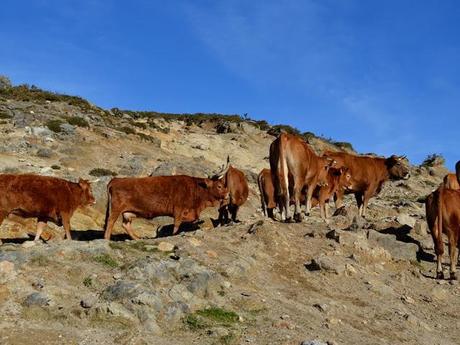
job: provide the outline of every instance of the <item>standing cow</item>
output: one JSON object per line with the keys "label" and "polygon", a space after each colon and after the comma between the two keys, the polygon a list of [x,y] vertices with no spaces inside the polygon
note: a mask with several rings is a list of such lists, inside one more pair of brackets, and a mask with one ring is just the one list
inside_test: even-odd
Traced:
{"label": "standing cow", "polygon": [[150,219],[160,216],[170,216],[174,218],[174,227],[173,234],[177,233],[182,222],[191,222],[197,220],[205,208],[219,205],[221,201],[228,198],[228,191],[224,184],[222,178],[214,180],[181,175],[161,176],[137,178],[113,178],[107,186],[108,200],[106,214],[104,239],[110,240],[111,235],[114,224],[121,214],[123,219],[123,227],[132,239],[139,239],[133,232],[131,223],[134,218],[139,217]]}
{"label": "standing cow", "polygon": [[459,160],[456,164],[456,167],[455,165],[457,179],[460,185],[460,162]]}
{"label": "standing cow", "polygon": [[26,218],[37,218],[37,231],[34,241],[38,240],[48,221],[64,227],[66,238],[71,240],[71,231],[70,221],[73,214],[77,208],[95,204],[95,199],[92,194],[90,182],[80,179],[78,183],[75,183],[54,177],[25,174],[21,175],[3,174],[0,177],[0,225],[9,214],[14,214]]}
{"label": "standing cow", "polygon": [[[324,155],[334,159],[338,168],[343,167],[347,167],[351,175],[353,188],[346,192],[355,194],[360,216],[365,216],[369,199],[379,193],[386,181],[390,180],[408,179],[410,175],[408,167],[403,162],[406,157],[400,157],[393,155],[389,158],[385,158],[366,156],[361,156],[350,154],[343,152],[336,152],[328,151]],[[345,191],[340,189],[336,194],[336,208],[342,207],[342,202]]]}
{"label": "standing cow", "polygon": [[317,185],[326,183],[327,172],[332,163],[331,159],[317,156],[306,142],[299,137],[291,134],[281,133],[270,146],[270,163],[271,171],[277,197],[277,201],[280,205],[280,209],[283,219],[283,211],[286,221],[291,221],[291,215],[289,207],[290,203],[290,180],[292,177],[292,191],[295,202],[295,208],[294,219],[299,223],[302,219],[300,205],[300,201],[302,189],[306,186],[306,213],[309,214],[311,207],[311,202],[313,193]]}
{"label": "standing cow", "polygon": [[437,279],[444,279],[444,275],[442,269],[442,259],[444,252],[444,245],[442,235],[444,233],[448,236],[450,263],[450,278],[455,280],[457,279],[456,270],[456,266],[458,258],[458,251],[460,248],[460,190],[449,189],[442,186],[428,196],[425,203],[426,209],[426,219],[433,239],[437,261]]}
{"label": "standing cow", "polygon": [[212,177],[213,181],[223,176],[223,180],[229,192],[229,197],[227,201],[222,202],[221,206],[219,209],[219,216],[218,221],[220,225],[228,224],[230,222],[229,213],[233,222],[238,222],[237,215],[240,206],[242,206],[247,200],[249,192],[248,184],[244,173],[230,165],[230,160],[227,156],[227,166],[222,172]]}
{"label": "standing cow", "polygon": [[[325,184],[316,187],[313,193],[312,200],[312,208],[319,204],[321,217],[324,219],[328,218],[327,205],[330,199],[339,189],[343,189],[347,190],[352,188],[352,183],[351,176],[347,168],[343,167],[339,169],[329,168]],[[261,205],[264,215],[274,219],[273,210],[276,206],[275,197],[275,192],[270,169],[263,169],[258,176],[258,182],[261,199]],[[301,202],[305,202],[305,187],[301,194]],[[290,205],[294,203],[294,201],[291,197]]]}

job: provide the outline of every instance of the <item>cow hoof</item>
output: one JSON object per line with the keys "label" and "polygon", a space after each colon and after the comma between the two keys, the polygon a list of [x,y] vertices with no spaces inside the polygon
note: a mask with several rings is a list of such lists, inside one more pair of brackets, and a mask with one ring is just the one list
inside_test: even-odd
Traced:
{"label": "cow hoof", "polygon": [[436,279],[438,279],[443,280],[444,278],[444,274],[441,270],[440,272],[437,272],[436,275]]}
{"label": "cow hoof", "polygon": [[293,217],[288,217],[290,218],[287,218],[283,221],[286,223],[293,223],[294,222],[292,218]]}
{"label": "cow hoof", "polygon": [[295,214],[294,216],[295,222],[299,223],[302,222],[302,216],[299,212],[299,214]]}
{"label": "cow hoof", "polygon": [[450,275],[450,279],[453,280],[458,280],[458,278],[456,272],[451,272]]}

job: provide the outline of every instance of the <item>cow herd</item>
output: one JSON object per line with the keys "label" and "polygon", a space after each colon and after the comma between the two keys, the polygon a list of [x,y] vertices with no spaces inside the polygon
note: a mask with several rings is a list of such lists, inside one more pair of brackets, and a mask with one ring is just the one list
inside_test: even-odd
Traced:
{"label": "cow herd", "polygon": [[[329,200],[335,199],[336,209],[342,206],[344,194],[354,194],[359,211],[359,215],[365,217],[369,200],[380,192],[386,181],[410,178],[409,168],[405,157],[393,155],[387,158],[328,151],[319,157],[303,139],[295,135],[281,133],[270,145],[269,153],[270,169],[263,169],[258,176],[261,205],[265,216],[275,219],[275,209],[279,210],[281,221],[302,222],[301,204],[305,204],[305,214],[309,215],[312,207],[319,205],[321,217],[326,220],[329,216],[328,208]],[[173,234],[178,233],[181,223],[198,221],[201,211],[209,207],[219,207],[218,224],[223,225],[231,221],[236,222],[239,208],[247,201],[249,190],[245,174],[228,163],[220,172],[206,178],[201,178],[184,175],[114,178],[107,184],[107,203],[103,237],[109,241],[115,223],[121,215],[123,228],[132,239],[138,239],[132,227],[132,221],[137,217],[151,219],[160,216],[169,216],[174,218]],[[14,214],[21,217],[38,219],[35,240],[39,239],[47,222],[51,222],[64,227],[66,238],[71,239],[70,219],[77,208],[95,204],[90,182],[81,179],[76,183],[54,177],[29,174],[0,174],[0,226],[7,215]],[[427,222],[433,238],[437,260],[437,278],[442,278],[443,232],[448,236],[451,267],[450,277],[456,279],[456,266],[460,241],[460,161],[456,166],[456,174],[448,174],[439,188],[426,198]],[[291,205],[294,205],[294,215],[291,214]]]}

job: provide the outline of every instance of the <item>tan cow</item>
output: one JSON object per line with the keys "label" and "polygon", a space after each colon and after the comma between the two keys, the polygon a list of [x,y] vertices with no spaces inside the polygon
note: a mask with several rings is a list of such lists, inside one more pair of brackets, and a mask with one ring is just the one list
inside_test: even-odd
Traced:
{"label": "tan cow", "polygon": [[278,201],[280,205],[280,210],[284,219],[289,222],[292,219],[289,207],[290,203],[290,181],[292,181],[292,191],[295,203],[294,219],[298,222],[302,220],[300,204],[302,190],[306,185],[306,213],[309,214],[312,203],[312,196],[315,189],[319,184],[325,184],[326,180],[327,172],[332,163],[330,159],[317,156],[306,142],[298,136],[284,133],[281,133],[270,146],[270,164],[272,176]]}

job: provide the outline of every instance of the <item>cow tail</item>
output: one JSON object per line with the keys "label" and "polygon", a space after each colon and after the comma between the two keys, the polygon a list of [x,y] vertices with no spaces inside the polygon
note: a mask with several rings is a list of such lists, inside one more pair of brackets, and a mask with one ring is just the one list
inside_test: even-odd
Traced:
{"label": "cow tail", "polygon": [[107,203],[105,219],[104,226],[104,231],[107,230],[108,220],[110,216],[111,212],[111,202],[112,198],[111,193],[111,185],[109,182],[109,185],[107,187]]}
{"label": "cow tail", "polygon": [[258,183],[260,194],[261,202],[261,206],[264,216],[267,216],[266,205],[264,194],[263,183],[263,176],[261,173],[258,177]]}

